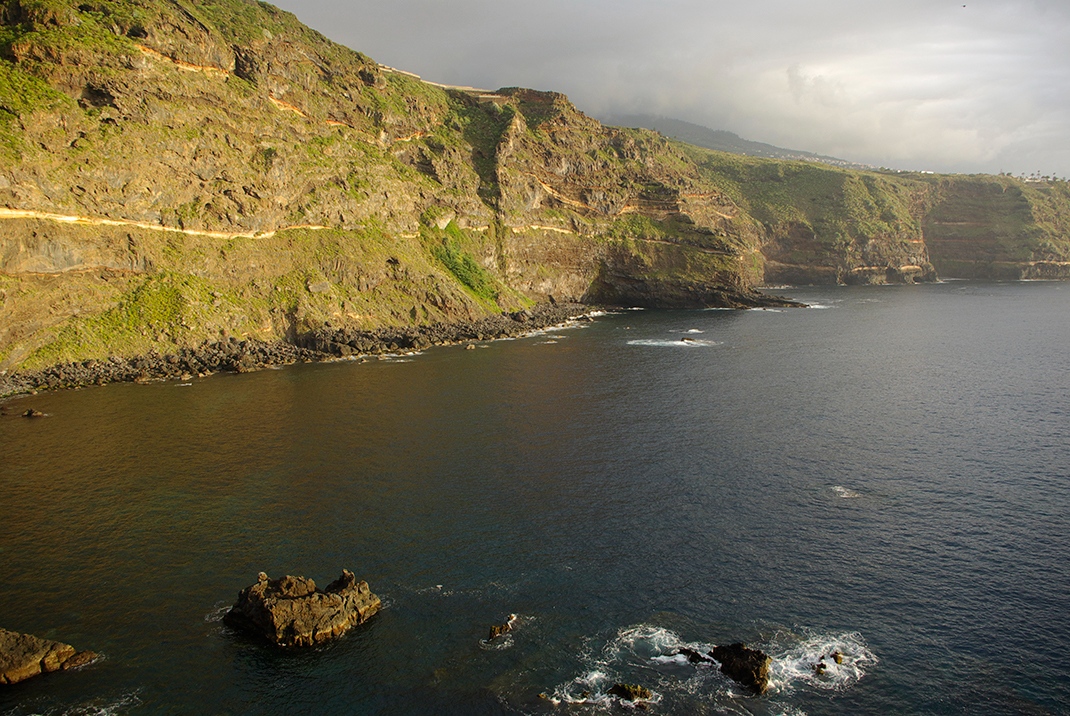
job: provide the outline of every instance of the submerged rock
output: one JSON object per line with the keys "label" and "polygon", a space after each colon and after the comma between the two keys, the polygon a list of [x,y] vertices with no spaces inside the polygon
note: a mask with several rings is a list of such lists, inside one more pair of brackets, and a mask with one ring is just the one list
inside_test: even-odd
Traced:
{"label": "submerged rock", "polygon": [[0,684],[13,684],[42,673],[72,669],[86,664],[96,658],[96,654],[90,651],[77,652],[75,648],[67,644],[6,630],[0,628]]}
{"label": "submerged rock", "polygon": [[762,651],[748,648],[742,643],[736,643],[725,646],[715,646],[709,654],[721,664],[720,671],[742,685],[760,694],[764,692],[768,687],[771,658]]}
{"label": "submerged rock", "polygon": [[317,644],[342,635],[350,628],[367,620],[380,608],[380,599],[371,592],[366,581],[357,581],[352,571],[343,570],[342,575],[323,590],[319,590],[312,579],[287,575],[273,581],[263,572],[259,573],[257,583],[240,591],[237,602],[224,616],[224,623],[233,628],[261,635],[280,646],[304,646]]}

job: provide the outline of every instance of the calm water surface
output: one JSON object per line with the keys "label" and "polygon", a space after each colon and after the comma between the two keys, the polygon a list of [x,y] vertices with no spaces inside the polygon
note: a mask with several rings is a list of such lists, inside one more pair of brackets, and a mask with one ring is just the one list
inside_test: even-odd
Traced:
{"label": "calm water surface", "polygon": [[[466,350],[442,347],[407,360],[313,365],[179,383],[111,386],[14,400],[8,412],[34,407],[49,413],[45,419],[0,418],[0,626],[55,638],[103,653],[103,659],[79,671],[42,677],[0,691],[0,714],[204,713],[575,714],[626,712],[604,693],[616,681],[638,682],[656,691],[652,714],[1066,714],[1070,703],[1070,284],[954,282],[931,286],[785,290],[815,308],[778,311],[622,312],[573,329]],[[346,567],[368,580],[387,607],[365,625],[328,647],[278,650],[233,633],[219,621],[223,610],[258,572],[304,574],[325,585]],[[674,650],[741,640],[773,654],[774,688],[764,697],[749,697],[717,672],[672,659]],[[516,613],[517,629],[505,639],[484,644],[487,628]],[[811,665],[834,650],[846,657],[819,677]]]}

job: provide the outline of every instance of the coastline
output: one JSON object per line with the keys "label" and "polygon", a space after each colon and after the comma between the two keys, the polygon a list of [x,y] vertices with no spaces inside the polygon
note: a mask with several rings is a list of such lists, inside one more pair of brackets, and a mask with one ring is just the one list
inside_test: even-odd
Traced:
{"label": "coastline", "polygon": [[540,303],[530,309],[469,321],[380,329],[368,331],[324,326],[289,341],[267,342],[232,338],[185,348],[170,354],[153,353],[131,357],[112,356],[107,358],[59,364],[35,371],[16,371],[0,377],[0,401],[24,395],[120,382],[144,383],[171,380],[189,380],[219,372],[242,373],[305,362],[322,362],[426,349],[432,347],[516,337],[535,331],[590,317],[599,307],[576,303]]}

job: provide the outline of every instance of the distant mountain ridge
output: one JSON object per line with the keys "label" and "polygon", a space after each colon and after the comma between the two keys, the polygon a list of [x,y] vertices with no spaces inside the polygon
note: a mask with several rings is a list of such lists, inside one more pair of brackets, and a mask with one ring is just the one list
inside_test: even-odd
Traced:
{"label": "distant mountain ridge", "polygon": [[829,156],[798,150],[781,148],[774,145],[745,139],[732,132],[712,129],[708,127],[672,118],[641,114],[602,115],[599,119],[604,125],[651,129],[672,138],[705,148],[737,154],[784,160],[812,161],[849,169],[872,170],[875,166],[853,162]]}

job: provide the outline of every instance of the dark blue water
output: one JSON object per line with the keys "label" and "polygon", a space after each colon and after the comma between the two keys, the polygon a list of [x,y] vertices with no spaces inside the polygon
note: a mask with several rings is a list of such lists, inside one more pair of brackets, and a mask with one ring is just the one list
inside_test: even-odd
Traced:
{"label": "dark blue water", "polygon": [[[280,713],[613,713],[626,708],[604,694],[615,681],[638,682],[656,691],[651,713],[768,714],[1064,714],[1070,705],[1070,284],[957,282],[931,286],[801,289],[784,292],[822,308],[779,311],[623,312],[571,330],[487,345],[480,350],[436,349],[404,361],[312,365],[177,384],[121,385],[19,399],[8,411],[37,407],[49,418],[0,418],[0,626],[55,638],[103,653],[105,658],[79,671],[50,675],[0,690],[0,714]],[[330,647],[281,651],[233,633],[220,623],[221,611],[258,572],[304,574],[324,584],[346,567],[368,580],[387,608]],[[673,661],[673,650],[742,640],[774,655],[772,692],[750,697],[715,671]],[[517,629],[504,640],[484,644],[487,628],[517,614]],[[833,650],[845,656],[820,676],[810,667]]]}

